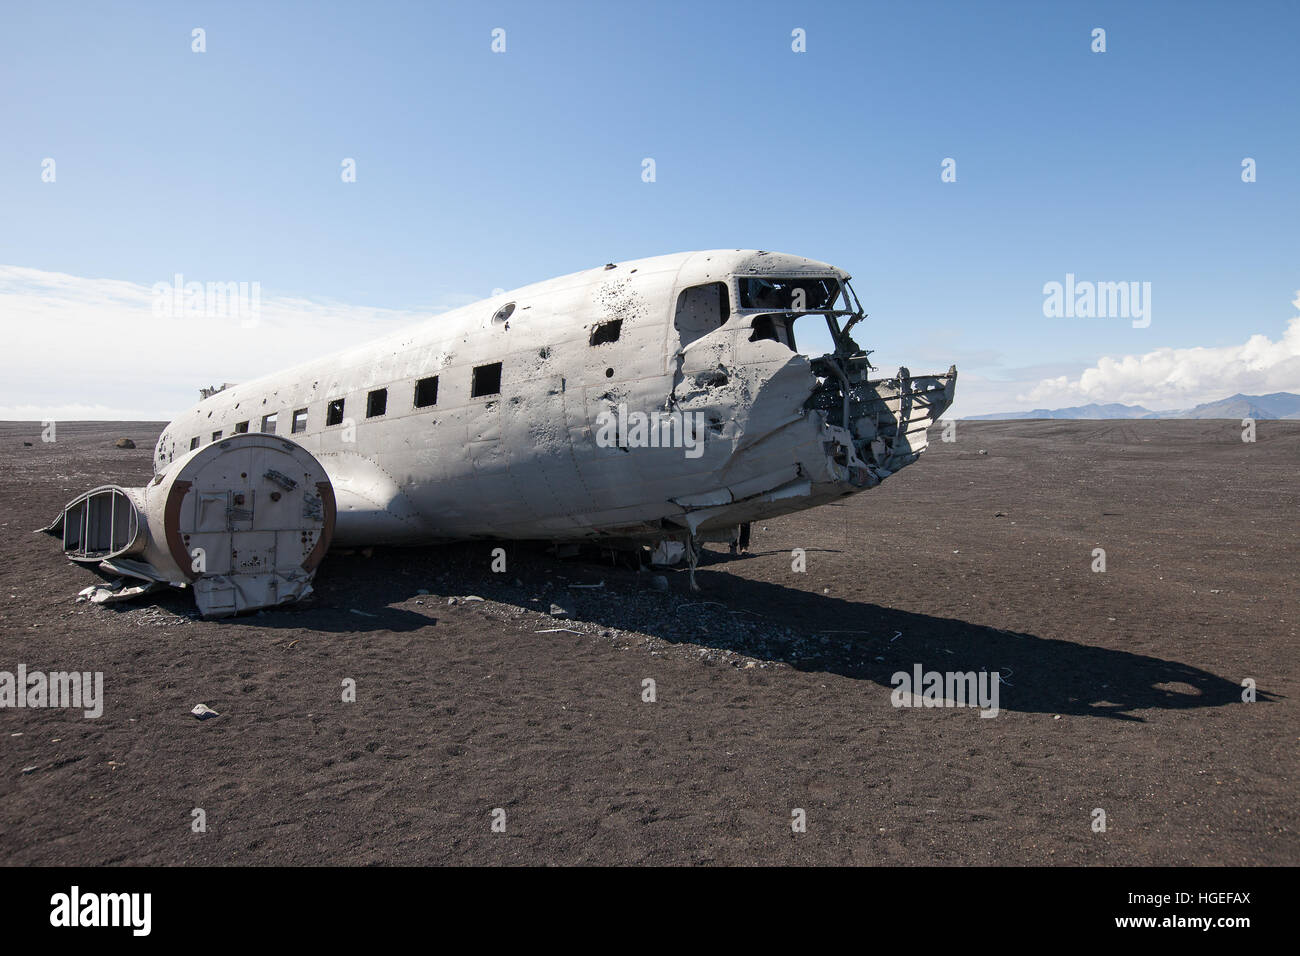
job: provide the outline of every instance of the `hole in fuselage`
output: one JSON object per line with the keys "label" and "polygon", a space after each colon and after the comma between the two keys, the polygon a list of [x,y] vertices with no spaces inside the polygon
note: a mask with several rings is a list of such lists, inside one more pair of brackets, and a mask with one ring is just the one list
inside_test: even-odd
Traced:
{"label": "hole in fuselage", "polygon": [[797,351],[793,328],[796,315],[772,313],[756,316],[752,321],[752,331],[749,341],[754,342],[768,340],[780,343],[793,351]]}

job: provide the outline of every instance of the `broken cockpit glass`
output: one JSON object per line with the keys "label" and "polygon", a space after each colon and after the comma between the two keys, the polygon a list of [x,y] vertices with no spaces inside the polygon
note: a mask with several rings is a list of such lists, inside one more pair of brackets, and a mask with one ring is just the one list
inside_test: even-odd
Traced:
{"label": "broken cockpit glass", "polygon": [[840,283],[835,278],[823,277],[798,277],[794,278],[745,276],[738,279],[739,309],[756,309],[798,313],[834,310],[840,293]]}
{"label": "broken cockpit glass", "polygon": [[[738,301],[742,310],[773,310],[749,317],[752,330],[750,341],[772,340],[798,352],[794,327],[797,320],[806,315],[819,315],[824,319],[827,332],[801,326],[805,338],[811,331],[812,345],[845,355],[864,354],[848,334],[853,325],[865,318],[860,304],[848,283],[833,277],[738,277]],[[848,322],[841,327],[840,318],[847,318]]]}

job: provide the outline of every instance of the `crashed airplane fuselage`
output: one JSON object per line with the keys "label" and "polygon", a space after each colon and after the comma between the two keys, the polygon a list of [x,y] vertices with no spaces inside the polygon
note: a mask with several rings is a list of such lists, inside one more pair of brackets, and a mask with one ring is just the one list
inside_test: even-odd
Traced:
{"label": "crashed airplane fuselage", "polygon": [[[926,429],[951,403],[957,372],[870,379],[873,368],[849,332],[864,316],[845,272],[822,262],[769,252],[736,250],[683,253],[609,265],[531,285],[438,316],[412,329],[210,395],[167,425],[154,449],[155,486],[166,483],[173,500],[153,506],[97,488],[101,512],[116,501],[139,512],[118,535],[90,535],[91,503],[65,512],[65,550],[77,560],[141,558],[143,537],[169,566],[159,576],[179,585],[209,578],[206,613],[225,613],[300,598],[327,544],[416,544],[458,539],[600,540],[649,544],[678,539],[692,556],[697,541],[729,538],[738,524],[809,508],[873,486],[916,459],[926,445]],[[835,348],[817,359],[796,352],[795,333],[824,322]],[[308,455],[287,465],[278,485],[265,455],[294,456],[296,447]],[[184,563],[198,535],[204,535],[202,571]],[[176,491],[180,469],[205,476]],[[69,539],[70,514],[85,526]],[[294,504],[273,510],[291,491]]]}

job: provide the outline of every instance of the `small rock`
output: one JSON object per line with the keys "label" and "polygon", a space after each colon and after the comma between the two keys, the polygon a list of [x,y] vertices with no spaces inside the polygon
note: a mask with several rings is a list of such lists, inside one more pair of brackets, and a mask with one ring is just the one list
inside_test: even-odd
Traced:
{"label": "small rock", "polygon": [[450,597],[446,600],[448,605],[454,605],[458,603],[457,598],[455,597]]}
{"label": "small rock", "polygon": [[977,453],[982,456],[987,456],[988,453],[987,450],[981,449]]}
{"label": "small rock", "polygon": [[569,617],[570,613],[569,611],[556,604],[551,604],[549,614],[554,617]]}
{"label": "small rock", "polygon": [[137,447],[133,440],[124,437],[116,440],[114,444],[116,448],[125,449],[133,449]]}
{"label": "small rock", "polygon": [[30,766],[22,768],[21,773],[24,775],[30,774],[39,768],[36,766]]}
{"label": "small rock", "polygon": [[200,720],[203,720],[220,716],[219,713],[209,707],[205,704],[199,703],[191,710],[191,714]]}

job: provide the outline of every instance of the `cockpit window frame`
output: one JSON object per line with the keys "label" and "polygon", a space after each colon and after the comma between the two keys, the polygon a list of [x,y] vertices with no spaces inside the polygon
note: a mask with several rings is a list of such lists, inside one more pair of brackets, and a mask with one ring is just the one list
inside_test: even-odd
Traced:
{"label": "cockpit window frame", "polygon": [[[845,312],[852,315],[852,310],[843,310],[834,307],[843,297],[848,278],[832,273],[813,273],[767,274],[737,273],[732,276],[731,291],[734,304],[732,311],[732,315],[747,315],[771,313],[818,314],[836,313]],[[826,281],[835,283],[836,289],[833,295],[829,297],[830,307],[796,309],[785,309],[769,304],[744,306],[747,297],[742,290],[742,281],[765,280],[774,282]]]}
{"label": "cockpit window frame", "polygon": [[[730,321],[736,320],[753,330],[751,341],[765,340],[780,341],[765,335],[759,335],[756,323],[761,316],[782,315],[794,318],[806,315],[823,315],[838,352],[856,354],[862,350],[848,334],[854,325],[867,317],[851,283],[851,276],[831,273],[808,273],[770,274],[737,273],[732,275],[730,284],[733,307]],[[741,308],[740,279],[762,278],[776,280],[829,279],[838,283],[839,291],[831,301],[837,307],[798,311],[767,308]],[[794,343],[793,320],[788,325],[789,340]],[[841,327],[840,319],[845,317],[849,320]],[[793,351],[798,350],[791,345],[786,345]]]}

